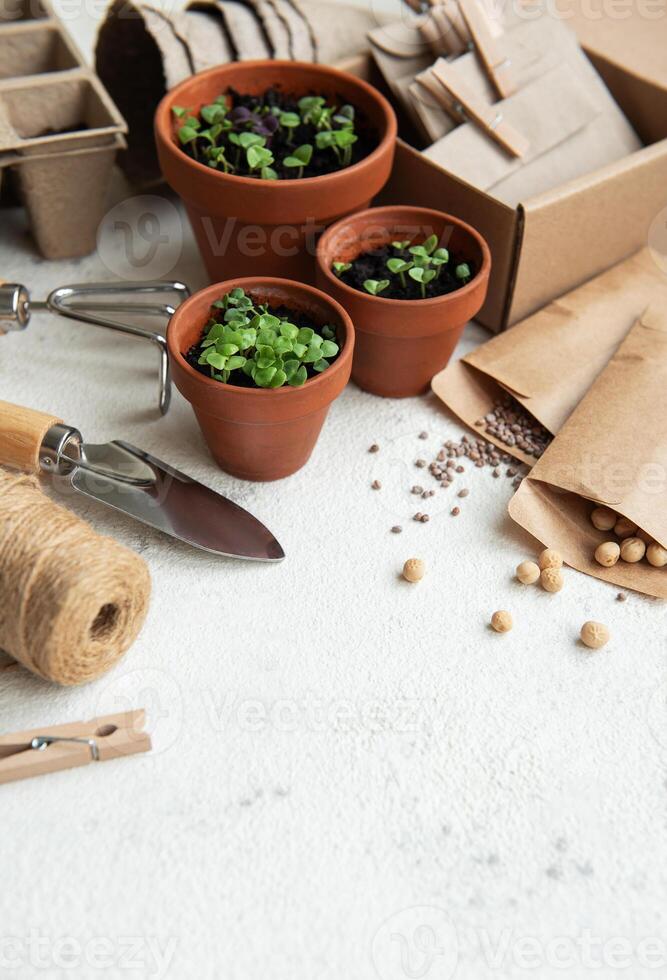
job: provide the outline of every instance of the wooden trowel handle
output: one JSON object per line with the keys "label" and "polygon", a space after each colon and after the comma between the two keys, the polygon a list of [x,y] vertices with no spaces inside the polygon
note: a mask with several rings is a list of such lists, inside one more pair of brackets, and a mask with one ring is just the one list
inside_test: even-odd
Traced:
{"label": "wooden trowel handle", "polygon": [[18,469],[28,473],[36,473],[40,472],[39,453],[44,437],[51,427],[62,422],[60,418],[5,402],[0,400],[0,465]]}

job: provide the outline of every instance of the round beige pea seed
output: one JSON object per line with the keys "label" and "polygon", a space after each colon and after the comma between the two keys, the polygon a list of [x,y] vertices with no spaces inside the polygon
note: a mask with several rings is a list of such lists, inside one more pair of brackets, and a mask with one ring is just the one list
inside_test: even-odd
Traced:
{"label": "round beige pea seed", "polygon": [[540,568],[534,561],[523,561],[516,567],[516,577],[521,584],[529,585],[534,584],[540,577]]}
{"label": "round beige pea seed", "polygon": [[614,527],[614,531],[617,536],[622,539],[628,538],[633,536],[637,530],[637,525],[624,517],[620,517],[617,521]]}
{"label": "round beige pea seed", "polygon": [[540,553],[538,560],[539,569],[543,571],[550,568],[558,569],[562,567],[563,563],[562,556],[556,550],[547,548]]}
{"label": "round beige pea seed", "polygon": [[611,567],[616,564],[620,556],[621,550],[619,544],[613,540],[599,545],[595,552],[595,558],[598,563],[605,567]]}
{"label": "round beige pea seed", "polygon": [[405,580],[411,583],[419,582],[424,576],[425,572],[425,564],[421,559],[411,558],[404,563],[403,570],[403,576]]}
{"label": "round beige pea seed", "polygon": [[630,537],[623,540],[620,547],[620,555],[622,560],[626,562],[633,563],[641,561],[646,552],[646,545],[639,537]]}
{"label": "round beige pea seed", "polygon": [[591,521],[594,527],[600,530],[609,530],[613,529],[618,519],[618,515],[612,510],[606,507],[596,507],[591,514]]}
{"label": "round beige pea seed", "polygon": [[608,628],[603,624],[592,621],[588,621],[581,626],[580,636],[583,643],[588,647],[592,649],[598,649],[606,645],[610,638],[610,633]]}
{"label": "round beige pea seed", "polygon": [[562,573],[559,568],[549,567],[542,570],[540,577],[540,582],[543,589],[548,592],[553,593],[559,592],[563,588],[564,581]]}
{"label": "round beige pea seed", "polygon": [[646,556],[648,561],[653,567],[664,567],[667,563],[667,549],[666,549],[656,542],[653,542],[647,546]]}
{"label": "round beige pea seed", "polygon": [[505,633],[511,630],[513,626],[513,620],[510,612],[504,610],[500,610],[493,613],[491,620],[491,625],[494,630],[499,633]]}

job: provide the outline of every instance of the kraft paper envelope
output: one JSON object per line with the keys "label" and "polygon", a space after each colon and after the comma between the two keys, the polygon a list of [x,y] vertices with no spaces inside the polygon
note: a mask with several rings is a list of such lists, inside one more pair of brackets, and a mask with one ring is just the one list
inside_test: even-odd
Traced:
{"label": "kraft paper envelope", "polygon": [[[557,23],[554,28],[544,19],[537,21],[521,22],[505,32],[502,38],[503,49],[510,62],[513,75],[518,87],[522,88],[559,65],[563,59],[563,53],[572,49],[573,41],[566,28]],[[495,90],[474,51],[470,51],[448,64],[456,71],[465,86],[475,92],[488,105],[496,102]],[[430,142],[436,142],[443,134],[440,130],[444,118],[447,132],[454,128],[446,112],[440,108],[435,112],[425,113],[424,125],[428,128]],[[420,82],[429,85],[429,66],[426,70],[417,76],[415,87],[412,91],[416,112],[421,116],[423,110],[418,102],[429,94]],[[436,79],[432,79],[430,85],[440,86]]]}
{"label": "kraft paper envelope", "polygon": [[386,84],[398,102],[412,119],[415,115],[408,88],[417,74],[429,67],[433,63],[434,57],[417,28],[399,21],[370,31],[368,36],[374,61]]}
{"label": "kraft paper envelope", "polygon": [[[559,431],[606,364],[637,318],[650,303],[662,303],[667,309],[667,279],[657,266],[647,248],[553,302],[504,333],[495,337],[458,361],[452,362],[432,380],[432,389],[450,410],[471,428],[480,431],[474,423],[486,415],[505,393],[509,393],[554,436]],[[516,447],[506,447],[492,436],[484,434],[486,438],[531,467],[536,461]]]}
{"label": "kraft paper envelope", "polygon": [[583,85],[569,64],[561,64],[508,98],[494,104],[503,120],[529,141],[530,147],[522,158],[512,157],[475,123],[466,122],[425,150],[425,155],[449,172],[477,188],[489,192],[511,206],[629,154],[641,146],[638,139],[609,94],[604,102]]}
{"label": "kraft paper envelope", "polygon": [[606,505],[624,516],[667,548],[667,312],[662,304],[650,306],[639,318],[610,361],[508,505],[511,517],[546,546],[559,550],[568,565],[608,582],[667,599],[667,568],[655,568],[644,561],[632,564],[621,561],[609,569],[599,565],[593,557],[598,544],[610,539],[610,532],[598,531],[589,520],[593,506]]}
{"label": "kraft paper envelope", "polygon": [[[641,147],[639,139],[566,25],[547,17],[544,22],[538,21],[512,28],[507,33],[504,43],[509,44],[512,37],[531,37],[550,68],[541,75],[538,63],[528,61],[519,91],[509,98],[494,104],[509,124],[531,142],[531,149],[523,160],[511,157],[475,123],[466,122],[425,150],[425,155],[448,171],[511,207],[528,199],[627,156]],[[468,55],[452,63],[457,71]],[[557,58],[558,74],[553,67],[553,58]],[[548,41],[549,54],[543,56]],[[592,108],[593,116],[585,119]]]}

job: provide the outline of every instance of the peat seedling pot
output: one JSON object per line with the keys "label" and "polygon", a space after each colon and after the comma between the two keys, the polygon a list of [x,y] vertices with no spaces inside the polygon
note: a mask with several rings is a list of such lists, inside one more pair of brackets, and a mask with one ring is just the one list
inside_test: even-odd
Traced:
{"label": "peat seedling pot", "polygon": [[[155,131],[159,161],[165,180],[183,200],[211,281],[254,274],[259,266],[266,275],[313,282],[315,273],[315,249],[318,232],[337,219],[367,206],[390,176],[395,149],[397,125],[392,107],[376,89],[351,75],[326,66],[297,62],[264,60],[230,63],[196,74],[169,91],[156,110]],[[298,166],[298,157],[285,168],[266,157],[286,132],[284,122],[279,133],[265,133],[261,123],[251,120],[241,124],[234,115],[234,127],[244,129],[243,139],[262,130],[265,147],[234,146],[212,162],[201,162],[209,142],[182,143],[179,133],[194,120],[197,127],[209,129],[216,112],[211,104],[231,91],[243,96],[261,96],[273,89],[285,96],[324,98],[327,107],[352,106],[358,142],[352,147],[329,147],[330,156],[343,168],[311,177]],[[303,128],[295,127],[294,151],[302,151]],[[228,167],[247,171],[249,160],[257,177],[224,171]],[[369,150],[365,156],[347,166],[344,161]],[[212,124],[228,126],[232,114]],[[229,137],[216,131],[215,139],[220,143]],[[322,153],[313,141],[315,162]],[[204,120],[197,114],[206,106]],[[342,123],[333,121],[327,124],[338,128]]]}
{"label": "peat seedling pot", "polygon": [[[335,300],[311,286],[271,277],[247,277],[214,284],[196,293],[176,310],[167,328],[167,341],[174,383],[193,408],[205,439],[214,458],[222,469],[239,478],[255,481],[270,481],[288,476],[300,469],[309,459],[331,404],[339,396],[350,377],[354,344],[354,331],[349,315]],[[311,362],[308,380],[299,386],[257,387],[246,378],[241,386],[217,380],[197,369],[187,355],[201,339],[205,328],[211,319],[213,304],[239,288],[256,304],[289,311],[294,319],[309,322],[316,330],[332,326],[339,352],[320,374]],[[216,319],[223,319],[224,311],[216,310]]]}
{"label": "peat seedling pot", "polygon": [[[491,265],[490,251],[484,239],[474,228],[453,216],[431,209],[407,207],[385,207],[366,210],[341,220],[325,231],[317,247],[317,285],[345,307],[354,322],[356,339],[352,378],[362,389],[384,397],[404,397],[418,395],[428,390],[432,377],[447,364],[467,322],[477,314],[485,301]],[[421,267],[427,274],[426,298],[421,298],[422,285],[406,271],[386,274],[370,281],[369,288],[356,288],[344,281],[347,265],[372,252],[392,247],[394,242],[403,244],[404,264]],[[450,275],[454,281],[458,270],[463,274],[453,291],[438,295],[431,295],[443,275]],[[386,298],[382,292],[396,293],[402,280],[411,299]],[[426,245],[427,258],[412,255],[409,249]],[[423,280],[423,274],[417,271],[412,274]],[[374,296],[368,289],[378,290]]]}

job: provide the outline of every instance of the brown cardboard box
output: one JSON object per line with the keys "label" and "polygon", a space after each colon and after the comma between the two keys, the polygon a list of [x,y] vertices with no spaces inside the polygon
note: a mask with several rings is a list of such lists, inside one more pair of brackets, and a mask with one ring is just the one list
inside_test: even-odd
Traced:
{"label": "brown cardboard box", "polygon": [[[377,203],[398,203],[432,207],[451,212],[477,227],[487,240],[492,251],[493,267],[487,300],[477,320],[497,332],[523,319],[552,300],[631,255],[645,244],[650,223],[667,204],[667,139],[643,147],[622,160],[525,201],[514,209],[445,172],[404,141],[399,141],[393,174]],[[639,120],[651,117],[652,107],[662,91],[658,83],[646,82],[636,110]],[[361,56],[339,66],[381,85],[369,56]],[[631,111],[628,119],[639,128]],[[621,70],[621,80],[626,81],[626,73]]]}

